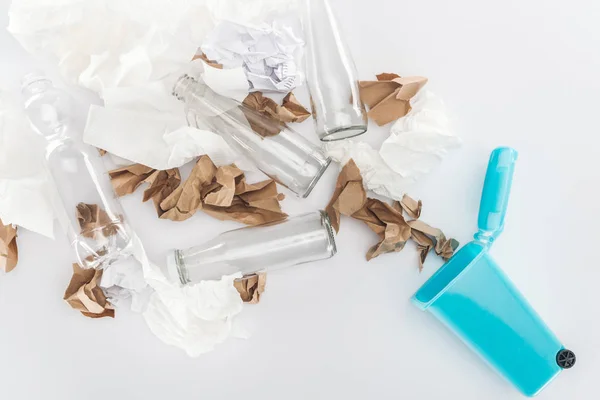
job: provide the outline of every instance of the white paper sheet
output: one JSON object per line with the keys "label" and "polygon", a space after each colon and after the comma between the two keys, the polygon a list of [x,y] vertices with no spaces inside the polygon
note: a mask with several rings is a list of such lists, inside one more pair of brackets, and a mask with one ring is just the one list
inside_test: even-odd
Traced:
{"label": "white paper sheet", "polygon": [[150,112],[134,111],[106,108],[99,106],[92,106],[88,115],[88,119],[84,134],[84,141],[89,144],[103,149],[127,160],[161,170],[179,167],[200,155],[207,154],[219,165],[226,165],[237,161],[240,157],[229,148],[221,136],[212,132],[186,126],[185,116],[173,117],[167,114],[162,115]]}
{"label": "white paper sheet", "polygon": [[6,225],[11,223],[46,236],[52,238],[55,215],[54,206],[57,199],[55,189],[50,183],[49,176],[44,164],[45,141],[34,133],[25,115],[24,111],[15,98],[0,90],[0,217]]}
{"label": "white paper sheet", "polygon": [[222,96],[233,99],[242,103],[247,96],[249,91],[249,85],[243,68],[239,67],[230,69],[219,69],[205,65],[204,71],[201,75],[202,80],[216,93]]}
{"label": "white paper sheet", "polygon": [[176,99],[171,93],[172,83],[178,76],[173,76],[166,80],[136,87],[104,89],[101,93],[106,107],[91,105],[83,138],[85,143],[104,149],[110,153],[127,160],[161,170],[179,167],[200,155],[207,154],[218,166],[236,162],[241,168],[255,169],[253,165],[229,148],[223,138],[216,133],[188,126],[184,103]]}

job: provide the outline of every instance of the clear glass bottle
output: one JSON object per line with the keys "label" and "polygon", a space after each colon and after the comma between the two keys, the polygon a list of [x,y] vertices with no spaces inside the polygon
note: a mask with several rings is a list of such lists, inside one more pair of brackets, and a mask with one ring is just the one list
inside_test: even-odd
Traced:
{"label": "clear glass bottle", "polygon": [[[321,149],[287,126],[265,117],[256,111],[234,100],[218,95],[202,82],[185,74],[174,85],[173,94],[187,105],[188,114],[199,120],[191,123],[197,126],[204,125],[222,136],[231,147],[255,163],[261,171],[299,196],[304,198],[308,196],[330,163],[330,159],[324,155]],[[262,136],[253,129],[275,133],[273,136]]]}
{"label": "clear glass bottle", "polygon": [[124,214],[115,195],[109,178],[97,149],[83,143],[80,131],[74,128],[71,117],[72,107],[72,98],[68,93],[53,86],[52,82],[41,74],[29,74],[23,78],[22,91],[26,113],[35,131],[47,140],[46,159],[48,168],[57,189],[63,208],[56,211],[64,214],[67,221],[66,231],[77,257],[77,262],[84,268],[104,268],[117,259],[130,254],[131,242],[130,229],[124,221]]}
{"label": "clear glass bottle", "polygon": [[368,121],[365,106],[360,97],[356,68],[349,50],[345,42],[331,6],[327,0],[303,0],[303,25],[306,43],[306,73],[307,85],[310,90],[312,113],[317,133],[321,141],[334,141],[354,137],[366,132]]}
{"label": "clear glass bottle", "polygon": [[197,283],[203,280],[219,280],[222,276],[240,272],[244,275],[255,273],[265,269],[269,271],[308,262],[331,258],[336,252],[335,238],[327,215],[323,210],[294,217],[284,221],[252,227],[246,227],[226,232],[201,245],[184,250],[172,250],[166,259],[171,280],[184,284]]}

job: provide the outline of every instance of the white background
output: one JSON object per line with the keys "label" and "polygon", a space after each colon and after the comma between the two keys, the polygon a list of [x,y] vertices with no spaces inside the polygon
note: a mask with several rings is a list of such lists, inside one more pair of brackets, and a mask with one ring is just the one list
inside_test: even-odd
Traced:
{"label": "white background", "polygon": [[[475,231],[479,198],[489,152],[498,145],[514,146],[520,153],[505,231],[493,248],[494,257],[567,347],[578,353],[577,367],[562,373],[538,398],[543,399],[597,399],[600,395],[600,323],[599,212],[600,156],[600,3],[596,0],[413,1],[371,0],[333,0],[362,78],[371,80],[376,73],[389,72],[430,77],[429,89],[442,96],[455,119],[455,128],[465,145],[446,159],[439,168],[410,191],[424,202],[423,219],[466,243]],[[344,217],[338,240],[339,252],[333,259],[269,274],[266,294],[259,305],[247,306],[240,319],[253,332],[250,340],[229,340],[211,353],[192,360],[179,349],[162,344],[149,330],[140,316],[119,308],[116,319],[86,320],[61,300],[71,275],[72,254],[65,238],[54,241],[24,231],[19,235],[20,263],[15,271],[0,278],[0,399],[310,399],[517,399],[521,397],[430,316],[408,303],[411,295],[442,263],[432,255],[419,275],[415,249],[411,244],[400,254],[383,255],[367,264],[363,255],[377,239],[363,224]],[[122,200],[128,216],[155,261],[162,261],[167,249],[193,245],[235,226],[201,214],[181,224],[157,219],[152,204],[141,204],[141,191]],[[36,65],[7,32],[0,33],[0,85],[16,91],[20,76]],[[324,207],[333,189],[337,168],[332,167],[307,200],[285,199],[283,209],[292,214]],[[384,139],[389,128],[371,127],[364,138],[376,146]],[[7,25],[8,0],[0,0],[0,25]],[[312,127],[308,121],[300,129],[309,133]]]}

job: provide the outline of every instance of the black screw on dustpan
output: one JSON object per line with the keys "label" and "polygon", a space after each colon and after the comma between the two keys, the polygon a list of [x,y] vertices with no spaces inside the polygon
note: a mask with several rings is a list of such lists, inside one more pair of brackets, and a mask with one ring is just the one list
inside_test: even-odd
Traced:
{"label": "black screw on dustpan", "polygon": [[576,359],[575,353],[571,351],[566,349],[562,349],[564,350],[559,351],[556,357],[556,361],[559,366],[564,369],[568,369],[574,366]]}

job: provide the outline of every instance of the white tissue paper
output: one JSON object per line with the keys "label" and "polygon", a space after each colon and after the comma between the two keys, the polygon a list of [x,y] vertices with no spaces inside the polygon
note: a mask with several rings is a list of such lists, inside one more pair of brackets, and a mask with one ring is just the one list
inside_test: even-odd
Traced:
{"label": "white tissue paper", "polygon": [[193,57],[206,32],[214,26],[204,0],[60,0],[13,0],[9,13],[10,19],[8,29],[30,54],[56,61],[63,76],[69,81],[97,92],[105,88],[142,85],[148,82],[159,80],[180,69]]}
{"label": "white tissue paper", "polygon": [[0,90],[0,217],[5,224],[14,224],[43,235],[52,238],[55,215],[53,204],[56,200],[56,191],[50,183],[49,174],[46,169],[44,161],[45,141],[35,133],[31,127],[23,109],[17,105],[17,101]]}
{"label": "white tissue paper", "polygon": [[360,170],[364,184],[367,189],[386,197],[400,201],[407,188],[421,176],[430,172],[434,167],[438,165],[449,150],[460,146],[461,140],[450,129],[450,122],[443,103],[441,99],[428,91],[421,91],[411,101],[412,109],[405,117],[401,118],[392,126],[390,135],[383,143],[379,151],[375,150],[367,143],[350,140],[331,142],[324,144],[325,151],[332,159],[344,164],[352,157]]}
{"label": "white tissue paper", "polygon": [[462,141],[450,130],[450,122],[442,100],[427,90],[416,95],[411,101],[412,110],[404,117],[399,119],[392,127],[390,136],[381,146],[380,155],[390,168],[402,176],[408,178],[415,178],[428,173],[441,162],[442,158],[447,155],[449,150],[459,147]]}
{"label": "white tissue paper", "polygon": [[218,23],[214,30],[207,35],[201,48],[208,58],[223,65],[224,69],[242,67],[250,84],[250,91],[277,92],[288,93],[301,83],[303,79],[298,66],[304,44],[302,37],[300,20],[295,16],[280,16],[274,17],[271,21],[252,25],[246,25],[226,20]]}
{"label": "white tissue paper", "polygon": [[392,170],[383,159],[377,150],[373,149],[370,144],[364,142],[360,142],[349,139],[324,143],[323,147],[328,156],[338,163],[345,165],[352,157],[360,171],[363,179],[363,183],[367,189],[383,196],[393,199],[401,199],[406,189],[412,182],[404,178]]}
{"label": "white tissue paper", "polygon": [[166,343],[183,349],[189,356],[194,357],[213,350],[216,345],[231,337],[244,338],[248,335],[239,327],[233,323],[234,317],[242,311],[243,303],[239,294],[233,285],[235,279],[241,277],[241,273],[224,277],[218,281],[204,281],[194,285],[184,286],[171,282],[165,273],[167,268],[161,268],[150,262],[139,238],[135,235],[132,239],[133,257],[118,261],[105,268],[100,284],[110,303],[119,307],[125,299],[131,298],[131,307],[133,311],[141,313],[150,329],[159,339]]}
{"label": "white tissue paper", "polygon": [[246,25],[263,23],[266,15],[272,15],[278,13],[297,13],[300,5],[300,0],[254,0],[250,1],[246,0],[205,0],[214,20],[220,21],[227,20]]}
{"label": "white tissue paper", "polygon": [[[145,321],[154,334],[165,343],[181,348],[191,357],[196,357],[202,354],[213,350],[215,345],[221,343],[231,337],[242,338],[248,336],[233,323],[234,317],[242,311],[243,303],[239,294],[233,285],[234,279],[241,277],[241,274],[226,276],[218,281],[204,281],[194,285],[181,286],[170,281],[164,272],[166,268],[162,269],[150,262],[137,235],[134,239],[134,256],[141,264],[145,281],[153,291],[145,307],[143,314]],[[133,272],[137,278],[139,272]]]}

